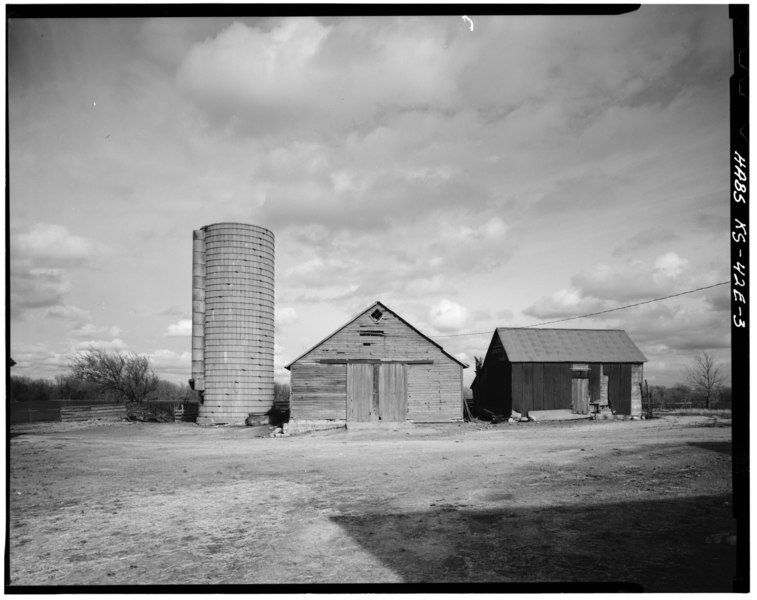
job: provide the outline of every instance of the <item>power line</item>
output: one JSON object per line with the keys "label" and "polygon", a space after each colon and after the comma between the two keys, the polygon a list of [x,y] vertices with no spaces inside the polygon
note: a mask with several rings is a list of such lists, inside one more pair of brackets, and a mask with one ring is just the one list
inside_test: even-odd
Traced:
{"label": "power line", "polygon": [[[605,310],[567,318],[524,326],[522,328],[529,328],[575,320],[612,312],[660,301],[724,285],[729,284],[730,280],[670,295],[645,301]],[[490,334],[491,330],[488,331],[468,333],[439,335],[433,337],[438,338],[457,337],[479,335]]]}

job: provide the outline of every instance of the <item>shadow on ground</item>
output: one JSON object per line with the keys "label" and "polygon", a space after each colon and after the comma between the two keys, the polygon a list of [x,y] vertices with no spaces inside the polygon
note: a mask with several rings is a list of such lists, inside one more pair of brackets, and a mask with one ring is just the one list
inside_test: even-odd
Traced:
{"label": "shadow on ground", "polygon": [[688,442],[688,445],[725,454],[731,457],[732,453],[732,443],[729,441],[718,442],[718,441],[705,441],[701,442]]}
{"label": "shadow on ground", "polygon": [[364,548],[369,551],[408,583],[474,582],[522,585],[565,582],[567,591],[577,583],[619,582],[618,591],[675,592],[732,592],[736,561],[736,547],[725,540],[736,532],[728,496],[698,496],[659,501],[636,501],[602,504],[564,505],[530,508],[501,506],[490,510],[470,510],[465,504],[432,506],[427,511],[392,514],[370,513],[331,517]]}

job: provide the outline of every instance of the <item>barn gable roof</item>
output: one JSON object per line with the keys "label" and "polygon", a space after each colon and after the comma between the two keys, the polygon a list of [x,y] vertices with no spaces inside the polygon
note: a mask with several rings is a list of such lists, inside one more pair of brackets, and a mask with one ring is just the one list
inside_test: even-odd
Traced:
{"label": "barn gable roof", "polygon": [[591,362],[614,363],[639,363],[648,361],[624,330],[558,329],[508,328],[497,328],[496,332],[504,348],[510,362]]}
{"label": "barn gable roof", "polygon": [[466,369],[468,364],[462,362],[444,350],[442,346],[421,332],[384,304],[379,301],[376,301],[368,307],[331,334],[326,337],[285,366],[287,370],[295,363],[346,328],[364,315],[372,313],[377,308],[390,313],[408,327],[417,333],[431,344],[435,346],[445,355]]}

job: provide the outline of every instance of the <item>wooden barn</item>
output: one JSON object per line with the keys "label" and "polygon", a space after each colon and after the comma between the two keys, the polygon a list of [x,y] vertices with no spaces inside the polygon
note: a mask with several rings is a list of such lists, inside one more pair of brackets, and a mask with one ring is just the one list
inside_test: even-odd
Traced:
{"label": "wooden barn", "polygon": [[475,405],[495,413],[510,416],[513,410],[525,416],[534,411],[570,409],[572,413],[585,414],[610,409],[613,414],[639,416],[642,412],[640,383],[643,379],[643,364],[647,360],[623,330],[600,330],[496,328],[483,362],[472,384]]}
{"label": "wooden barn", "polygon": [[462,391],[462,370],[466,365],[449,354],[441,347],[380,302],[376,302],[349,322],[288,365],[291,375],[290,422],[307,421],[333,421],[345,423],[358,422],[439,422],[463,420]]}

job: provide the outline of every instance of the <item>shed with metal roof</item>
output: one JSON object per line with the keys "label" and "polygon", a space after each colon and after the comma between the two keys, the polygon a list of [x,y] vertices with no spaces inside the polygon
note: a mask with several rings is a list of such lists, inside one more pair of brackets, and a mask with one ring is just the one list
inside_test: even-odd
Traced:
{"label": "shed with metal roof", "polygon": [[463,420],[462,369],[468,367],[379,301],[375,302],[342,327],[286,366],[291,372],[290,423],[324,421],[345,423],[374,422],[438,422]]}
{"label": "shed with metal roof", "polygon": [[485,357],[472,386],[475,404],[492,412],[509,416],[515,411],[525,416],[534,411],[568,409],[577,414],[588,414],[605,410],[620,415],[640,416],[641,412],[641,391],[639,385],[643,379],[643,364],[647,360],[624,330],[503,328],[496,328]]}

